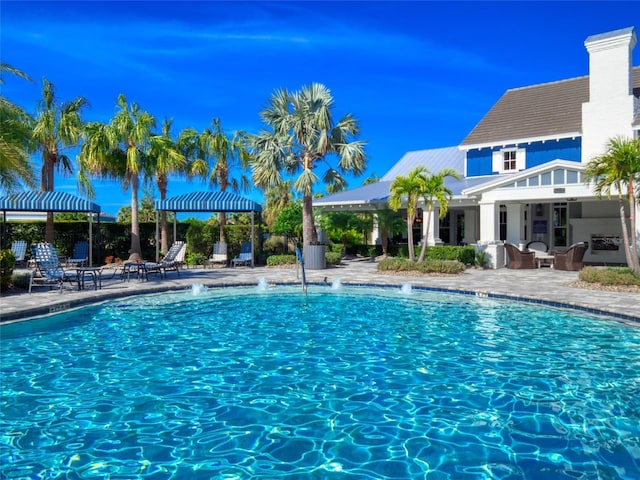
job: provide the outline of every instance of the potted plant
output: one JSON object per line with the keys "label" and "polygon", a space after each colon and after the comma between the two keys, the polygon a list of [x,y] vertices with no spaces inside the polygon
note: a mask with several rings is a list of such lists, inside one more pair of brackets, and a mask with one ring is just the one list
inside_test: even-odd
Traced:
{"label": "potted plant", "polygon": [[8,249],[0,250],[0,291],[6,291],[10,283],[13,272],[15,261],[15,255],[12,250]]}

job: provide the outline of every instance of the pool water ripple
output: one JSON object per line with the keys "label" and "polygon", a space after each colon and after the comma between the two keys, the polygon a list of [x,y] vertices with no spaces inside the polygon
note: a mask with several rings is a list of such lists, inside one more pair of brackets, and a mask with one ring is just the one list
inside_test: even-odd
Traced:
{"label": "pool water ripple", "polygon": [[144,296],[2,327],[2,375],[0,465],[1,478],[187,478],[512,479],[559,478],[638,479],[640,470],[640,328],[579,313],[493,300],[414,291],[409,295],[378,289],[316,288],[306,296],[291,288],[280,287],[257,293],[254,289],[216,290]]}

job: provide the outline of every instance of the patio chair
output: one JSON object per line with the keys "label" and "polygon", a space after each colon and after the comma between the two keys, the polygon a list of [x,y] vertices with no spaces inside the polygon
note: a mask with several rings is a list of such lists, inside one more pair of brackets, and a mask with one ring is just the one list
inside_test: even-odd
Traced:
{"label": "patio chair", "polygon": [[22,266],[26,266],[26,258],[25,260],[27,246],[27,242],[23,240],[19,240],[12,242],[11,249],[15,257],[15,267]]}
{"label": "patio chair", "polygon": [[588,242],[579,242],[572,245],[564,252],[558,252],[554,254],[554,268],[558,270],[576,271],[581,270],[584,266],[583,259],[588,247]]}
{"label": "patio chair", "polygon": [[72,266],[83,267],[88,265],[88,259],[89,245],[87,241],[79,241],[75,243],[73,251],[71,258],[68,258],[66,262],[67,267]]}
{"label": "patio chair", "polygon": [[150,262],[144,264],[145,274],[152,273],[160,273],[163,278],[167,276],[165,272],[175,270],[179,277],[179,270],[184,262],[186,251],[186,243],[183,241],[175,241],[172,245],[167,253],[161,261],[156,263]]}
{"label": "patio chair", "polygon": [[249,265],[252,263],[253,257],[251,242],[242,242],[239,256],[231,260],[232,266],[234,267],[238,265]]}
{"label": "patio chair", "polygon": [[78,276],[76,271],[66,270],[62,267],[57,253],[54,246],[48,243],[39,243],[33,247],[33,259],[35,263],[35,269],[31,272],[29,287],[29,293],[31,293],[34,283],[40,283],[52,287],[58,286],[61,294],[63,288],[64,282],[73,282],[78,283]]}
{"label": "patio chair", "polygon": [[534,252],[524,252],[514,245],[509,243],[505,243],[505,247],[509,260],[506,268],[513,269],[533,269],[537,268],[535,254]]}
{"label": "patio chair", "polygon": [[534,240],[529,242],[525,246],[525,250],[528,251],[534,251],[532,252],[546,255],[549,249],[549,247],[546,242],[539,240]]}
{"label": "patio chair", "polygon": [[207,264],[213,264],[220,263],[226,265],[228,259],[227,250],[227,244],[224,242],[217,242],[214,243],[212,256],[208,259]]}

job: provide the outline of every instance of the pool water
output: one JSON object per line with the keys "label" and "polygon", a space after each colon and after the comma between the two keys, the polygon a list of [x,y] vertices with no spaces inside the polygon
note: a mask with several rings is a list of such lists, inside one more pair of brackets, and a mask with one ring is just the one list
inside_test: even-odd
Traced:
{"label": "pool water", "polygon": [[464,296],[412,290],[312,287],[306,296],[293,287],[226,289],[195,288],[191,291],[122,299],[28,322],[2,326],[0,478],[25,478],[331,479],[640,479],[640,328],[578,312]]}

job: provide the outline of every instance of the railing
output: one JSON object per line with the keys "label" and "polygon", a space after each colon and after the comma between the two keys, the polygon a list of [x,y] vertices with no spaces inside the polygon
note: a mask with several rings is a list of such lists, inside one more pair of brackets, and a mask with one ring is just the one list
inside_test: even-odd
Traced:
{"label": "railing", "polygon": [[306,295],[307,290],[306,277],[305,271],[304,260],[301,252],[299,248],[300,247],[296,247],[296,255],[298,259],[301,266],[302,274],[302,287]]}

